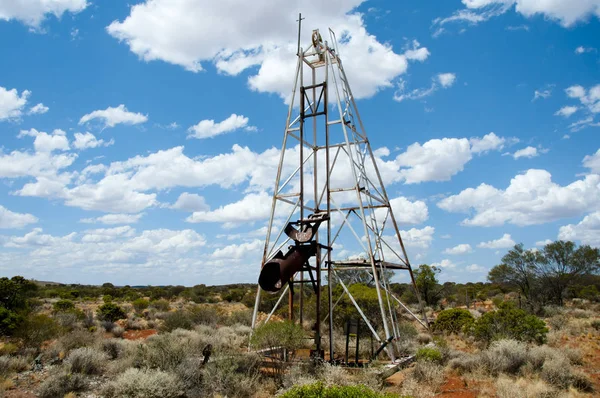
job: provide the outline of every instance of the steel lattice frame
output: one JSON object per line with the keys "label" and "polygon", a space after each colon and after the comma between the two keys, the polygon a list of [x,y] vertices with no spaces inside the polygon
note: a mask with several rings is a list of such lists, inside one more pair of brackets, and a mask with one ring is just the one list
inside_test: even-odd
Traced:
{"label": "steel lattice frame", "polygon": [[[307,264],[282,291],[279,299],[265,322],[269,320],[287,292],[289,299],[289,319],[295,319],[293,284],[312,282],[315,286],[316,308],[315,342],[318,353],[321,349],[321,291],[322,273],[326,273],[328,287],[332,287],[335,279],[343,288],[378,342],[384,346],[386,341],[395,341],[399,336],[396,310],[399,305],[427,328],[427,321],[420,301],[422,320],[414,314],[390,291],[385,278],[378,278],[385,270],[402,270],[408,272],[417,296],[420,300],[412,270],[373,152],[371,148],[344,70],[333,31],[329,30],[331,45],[321,39],[318,31],[313,31],[312,43],[305,51],[299,46],[294,84],[289,106],[261,267],[291,240],[283,231],[287,223],[296,220],[306,220],[308,214],[325,213],[329,216],[321,225],[314,239],[319,246],[311,265]],[[370,273],[376,288],[384,336],[379,335],[338,274],[345,271],[358,269]],[[352,236],[362,250],[362,259],[335,259],[335,247],[341,236]],[[333,313],[335,305],[332,289],[328,288],[328,321],[330,358],[333,358]],[[258,287],[251,328],[257,327],[257,316],[262,289]],[[304,306],[303,289],[300,289],[299,318],[302,323]],[[391,360],[395,360],[394,343],[386,348]],[[280,226],[282,219],[288,219]]]}

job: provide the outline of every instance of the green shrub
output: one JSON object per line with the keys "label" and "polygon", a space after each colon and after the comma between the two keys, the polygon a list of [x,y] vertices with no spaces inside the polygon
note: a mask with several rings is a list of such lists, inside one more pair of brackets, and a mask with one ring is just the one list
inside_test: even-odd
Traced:
{"label": "green shrub", "polygon": [[69,374],[59,373],[49,377],[39,386],[38,395],[41,398],[62,398],[67,394],[71,392],[77,392],[84,391],[87,387],[88,384],[85,376],[76,373],[74,374]]}
{"label": "green shrub", "polygon": [[43,342],[47,340],[52,339],[58,336],[61,330],[59,325],[55,320],[48,316],[43,314],[34,314],[36,315],[31,315],[25,318],[20,327],[15,333],[16,336],[22,338],[25,345],[31,347],[40,347]]}
{"label": "green shrub", "polygon": [[0,335],[12,335],[19,327],[23,320],[23,317],[15,312],[0,306]]}
{"label": "green shrub", "polygon": [[187,310],[191,320],[195,324],[204,325],[215,326],[219,320],[220,317],[217,311],[213,306],[207,305],[196,305],[190,306]]}
{"label": "green shrub", "polygon": [[495,340],[506,339],[512,339],[527,342],[534,342],[538,344],[544,344],[548,330],[544,321],[533,315],[529,315],[524,311],[515,307],[513,303],[503,303],[499,310],[486,313],[474,322],[472,329],[473,334],[476,339],[489,343]]}
{"label": "green shrub", "polygon": [[401,340],[409,340],[413,339],[418,336],[418,331],[412,323],[404,321],[400,321],[397,325],[398,332],[400,341]]}
{"label": "green shrub", "polygon": [[114,322],[120,319],[126,318],[126,314],[124,310],[119,306],[111,302],[108,302],[99,307],[97,311],[98,317],[104,320]]}
{"label": "green shrub", "polygon": [[143,370],[131,368],[117,377],[115,381],[110,383],[105,387],[103,395],[109,398],[119,398],[123,397],[132,398],[176,398],[184,396],[183,388],[177,376],[160,370],[147,369]]}
{"label": "green shrub", "polygon": [[255,329],[251,339],[251,344],[257,348],[271,348],[282,347],[288,350],[295,350],[303,346],[305,334],[303,328],[299,325],[291,321],[285,321],[283,322],[268,322]]}
{"label": "green shrub", "polygon": [[148,304],[152,307],[158,310],[159,311],[168,311],[170,308],[170,302],[164,299],[160,299],[158,300],[153,300]]}
{"label": "green shrub", "polygon": [[167,313],[164,318],[164,321],[161,327],[161,330],[169,332],[178,329],[192,329],[194,325],[190,316],[187,311],[178,310],[176,311]]}
{"label": "green shrub", "polygon": [[441,311],[432,325],[432,331],[448,333],[457,333],[461,331],[468,330],[475,320],[471,313],[465,309],[454,308]]}
{"label": "green shrub", "polygon": [[325,384],[321,382],[310,384],[299,386],[295,386],[280,396],[283,398],[383,398],[394,397],[397,395],[377,392],[363,385],[345,386],[325,386]]}
{"label": "green shrub", "polygon": [[75,310],[75,306],[73,302],[70,300],[64,299],[62,299],[58,301],[53,305],[54,312],[67,312]]}
{"label": "green shrub", "polygon": [[442,354],[437,348],[431,347],[422,347],[417,350],[416,357],[416,361],[428,361],[432,362],[441,363],[443,358]]}
{"label": "green shrub", "polygon": [[147,308],[148,308],[149,304],[149,301],[140,297],[132,302],[132,304],[136,312],[140,313]]}

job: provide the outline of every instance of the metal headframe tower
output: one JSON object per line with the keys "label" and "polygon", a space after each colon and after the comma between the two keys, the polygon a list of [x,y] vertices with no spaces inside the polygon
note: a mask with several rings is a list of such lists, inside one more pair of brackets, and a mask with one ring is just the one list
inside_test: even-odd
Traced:
{"label": "metal headframe tower", "polygon": [[[324,40],[317,29],[312,32],[310,45],[304,50],[300,45],[300,16],[296,71],[288,111],[283,141],[273,195],[271,213],[267,231],[252,324],[253,328],[258,326],[257,317],[262,292],[280,293],[279,299],[264,322],[268,321],[287,293],[288,297],[288,317],[303,322],[305,301],[303,288],[294,291],[294,286],[312,285],[316,298],[314,337],[316,352],[321,354],[321,322],[328,321],[330,359],[334,357],[333,336],[333,312],[341,297],[334,297],[332,286],[340,284],[379,344],[380,350],[385,349],[393,362],[396,358],[395,342],[399,335],[397,312],[399,306],[427,328],[427,321],[421,304],[422,318],[411,312],[391,291],[384,275],[401,271],[407,271],[416,294],[419,298],[410,263],[382,179],[343,66],[334,32],[329,28],[329,42]],[[355,300],[341,274],[350,270],[356,273],[364,272],[376,289],[379,306],[378,319],[370,319]],[[323,314],[321,309],[323,277],[327,282],[328,314]]]}

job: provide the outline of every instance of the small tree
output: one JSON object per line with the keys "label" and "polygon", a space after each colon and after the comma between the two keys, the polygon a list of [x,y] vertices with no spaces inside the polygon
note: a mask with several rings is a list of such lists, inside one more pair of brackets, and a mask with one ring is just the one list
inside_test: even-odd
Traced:
{"label": "small tree", "polygon": [[125,312],[121,307],[114,303],[110,302],[104,304],[98,308],[97,313],[99,318],[112,322],[125,318],[127,316]]}
{"label": "small tree", "polygon": [[438,282],[436,275],[442,271],[438,267],[422,264],[414,271],[415,283],[423,299],[427,305],[434,305],[439,300],[440,292],[437,288]]}

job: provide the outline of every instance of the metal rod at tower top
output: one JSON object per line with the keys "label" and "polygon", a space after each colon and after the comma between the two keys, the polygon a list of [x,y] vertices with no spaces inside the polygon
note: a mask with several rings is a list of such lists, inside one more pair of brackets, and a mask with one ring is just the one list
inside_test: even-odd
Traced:
{"label": "metal rod at tower top", "polygon": [[297,55],[300,56],[301,37],[301,21],[305,18],[302,18],[302,14],[300,12],[299,15],[297,22],[298,22],[298,36],[297,51]]}

